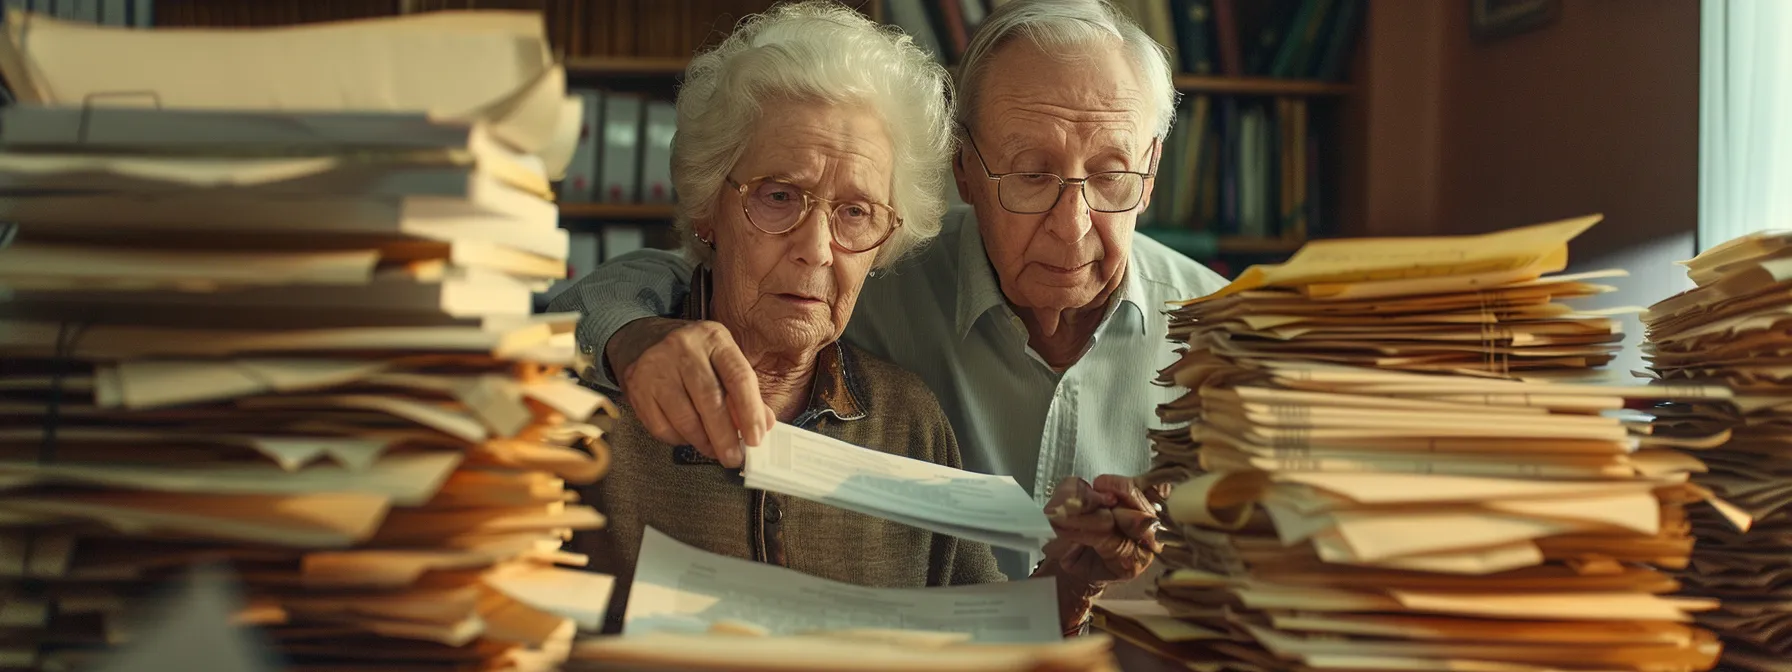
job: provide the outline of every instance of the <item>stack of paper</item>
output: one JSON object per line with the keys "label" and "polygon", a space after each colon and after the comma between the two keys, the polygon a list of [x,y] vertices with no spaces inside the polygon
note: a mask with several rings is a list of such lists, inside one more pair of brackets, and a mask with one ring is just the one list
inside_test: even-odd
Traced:
{"label": "stack of paper", "polygon": [[744,478],[746,487],[794,496],[944,534],[1028,552],[1036,552],[1056,534],[1044,513],[1012,477],[980,474],[857,446],[780,422],[774,426],[760,446],[749,446],[745,452]]}
{"label": "stack of paper", "polygon": [[577,607],[607,601],[608,578],[560,567],[585,561],[559,549],[571,532],[603,523],[565,485],[596,480],[608,463],[596,422],[613,412],[606,399],[572,381],[574,315],[530,316],[530,290],[564,274],[565,238],[555,230],[546,184],[570,141],[555,136],[568,103],[536,15],[454,14],[258,31],[127,31],[69,24],[14,13],[0,42],[0,70],[27,106],[6,110],[0,133],[0,216],[21,224],[17,242],[0,253],[0,414],[0,582],[6,586],[0,666],[78,667],[132,640],[128,617],[157,586],[197,562],[228,561],[246,587],[239,623],[257,625],[296,669],[355,669],[378,665],[431,669],[548,669],[570,651]]}
{"label": "stack of paper", "polygon": [[1671,447],[1711,444],[1722,437],[1652,438],[1647,418],[1621,412],[1631,399],[1724,398],[1724,388],[1623,386],[1574,382],[1608,359],[1618,334],[1609,315],[1586,313],[1562,301],[1602,291],[1585,281],[1607,274],[1548,276],[1566,267],[1566,242],[1598,219],[1586,218],[1467,238],[1333,241],[1311,244],[1283,266],[1252,269],[1226,290],[1182,305],[1173,318],[1187,351],[1163,376],[1190,393],[1162,409],[1167,418],[1191,421],[1188,431],[1158,433],[1160,481],[1183,475],[1165,507],[1176,528],[1161,559],[1174,570],[1157,584],[1163,614],[1108,613],[1120,632],[1165,652],[1227,670],[1688,670],[1710,668],[1719,648],[1710,632],[1692,626],[1690,614],[1717,606],[1713,600],[1673,597],[1678,584],[1667,571],[1685,568],[1692,544],[1684,504],[1706,497],[1687,477],[1703,465]]}
{"label": "stack of paper", "polygon": [[1724,662],[1727,667],[1760,671],[1786,670],[1792,657],[1792,368],[1787,367],[1792,345],[1786,326],[1792,322],[1792,235],[1778,233],[1749,236],[1724,243],[1685,263],[1697,287],[1656,304],[1644,316],[1648,331],[1646,350],[1656,376],[1667,382],[1711,382],[1733,387],[1733,400],[1670,404],[1658,410],[1657,433],[1678,436],[1729,432],[1729,441],[1696,454],[1710,469],[1693,479],[1744,510],[1755,525],[1744,534],[1709,510],[1695,510],[1692,522],[1698,541],[1690,570],[1682,576],[1691,593],[1723,600],[1720,610],[1701,615],[1700,622],[1717,631],[1725,640]]}

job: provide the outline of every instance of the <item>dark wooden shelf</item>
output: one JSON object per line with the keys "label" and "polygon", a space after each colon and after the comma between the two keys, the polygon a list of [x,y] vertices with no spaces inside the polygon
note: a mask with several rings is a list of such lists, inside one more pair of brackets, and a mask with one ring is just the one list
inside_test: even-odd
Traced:
{"label": "dark wooden shelf", "polygon": [[620,57],[575,57],[565,60],[564,65],[569,77],[673,78],[682,75],[690,59],[680,58]]}
{"label": "dark wooden shelf", "polygon": [[675,216],[674,206],[670,204],[648,203],[561,203],[559,208],[562,219],[636,220],[661,220],[669,223]]}
{"label": "dark wooden shelf", "polygon": [[1217,245],[1221,252],[1240,253],[1293,253],[1303,246],[1307,241],[1299,239],[1281,238],[1269,238],[1238,236],[1223,236],[1218,238]]}
{"label": "dark wooden shelf", "polygon": [[1297,238],[1240,236],[1233,235],[1217,236],[1209,232],[1178,228],[1140,227],[1139,232],[1191,258],[1206,258],[1219,254],[1291,254],[1299,249],[1307,241]]}
{"label": "dark wooden shelf", "polygon": [[1256,77],[1222,77],[1179,74],[1174,77],[1175,87],[1183,93],[1234,94],[1306,97],[1319,96],[1339,96],[1351,94],[1354,88],[1346,83],[1311,80],[1283,79]]}
{"label": "dark wooden shelf", "polygon": [[[1342,96],[1354,92],[1351,84],[1313,80],[1281,79],[1258,77],[1233,77],[1178,74],[1174,80],[1177,90],[1188,93],[1235,94],[1285,96]],[[690,61],[682,58],[631,57],[574,57],[566,60],[564,64],[570,78],[666,79],[681,76]]]}

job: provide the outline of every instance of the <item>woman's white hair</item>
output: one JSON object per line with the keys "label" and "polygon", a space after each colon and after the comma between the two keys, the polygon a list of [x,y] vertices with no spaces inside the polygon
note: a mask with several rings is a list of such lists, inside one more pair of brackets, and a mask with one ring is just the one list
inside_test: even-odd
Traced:
{"label": "woman's white hair", "polygon": [[1167,51],[1130,19],[1105,0],[1011,0],[990,14],[968,44],[957,77],[957,120],[967,128],[974,128],[981,83],[989,73],[991,57],[1004,45],[1017,37],[1027,39],[1047,54],[1062,54],[1072,57],[1088,53],[1088,48],[1111,48],[1116,42],[1136,67],[1148,98],[1156,103],[1156,109],[1148,112],[1152,130],[1159,138],[1167,134],[1174,119],[1178,94],[1175,88]]}
{"label": "woman's white hair", "polygon": [[950,82],[944,68],[900,30],[880,25],[835,2],[812,0],[781,5],[743,20],[726,40],[691,60],[677,96],[677,129],[672,148],[671,168],[678,199],[676,229],[689,255],[698,262],[708,262],[714,250],[696,240],[692,230],[693,221],[714,216],[728,175],[743,154],[767,100],[792,99],[832,105],[865,105],[882,118],[894,150],[891,205],[904,222],[879,251],[873,267],[886,268],[939,233],[944,208],[943,187],[952,145],[951,118],[946,98]]}

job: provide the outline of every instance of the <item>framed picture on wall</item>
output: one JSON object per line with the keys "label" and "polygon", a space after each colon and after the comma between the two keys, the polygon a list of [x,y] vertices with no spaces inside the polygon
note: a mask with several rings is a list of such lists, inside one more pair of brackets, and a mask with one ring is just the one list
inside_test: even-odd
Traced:
{"label": "framed picture on wall", "polygon": [[1470,4],[1470,24],[1472,36],[1482,39],[1490,39],[1504,37],[1534,30],[1555,21],[1559,15],[1562,0],[1468,0]]}

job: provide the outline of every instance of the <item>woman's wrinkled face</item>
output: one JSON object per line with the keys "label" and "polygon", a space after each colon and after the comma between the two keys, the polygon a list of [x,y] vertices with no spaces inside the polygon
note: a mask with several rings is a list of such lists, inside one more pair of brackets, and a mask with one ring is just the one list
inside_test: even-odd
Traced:
{"label": "woman's wrinkled face", "polygon": [[[878,251],[850,252],[834,242],[829,219],[835,215],[826,204],[816,203],[787,233],[766,234],[748,220],[739,191],[725,184],[712,219],[695,222],[696,233],[714,242],[712,317],[729,327],[745,351],[798,353],[833,342],[843,331]],[[773,178],[751,197],[801,210],[804,189],[814,196],[838,202],[891,203],[894,151],[882,119],[868,108],[799,101],[775,101],[765,105],[744,154],[728,176],[739,185],[761,177]]]}

